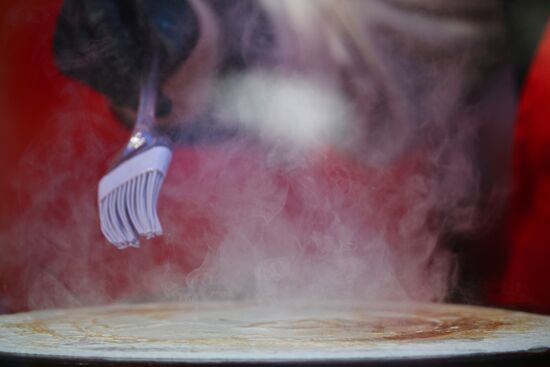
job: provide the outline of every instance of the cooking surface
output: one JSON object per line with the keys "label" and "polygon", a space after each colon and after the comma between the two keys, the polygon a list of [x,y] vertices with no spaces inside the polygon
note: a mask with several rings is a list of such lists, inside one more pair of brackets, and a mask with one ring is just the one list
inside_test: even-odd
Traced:
{"label": "cooking surface", "polygon": [[160,303],[46,311],[0,316],[0,353],[46,356],[62,358],[87,358],[135,361],[263,361],[363,360],[476,355],[482,354],[524,352],[530,350],[550,349],[550,317],[478,307],[429,304],[367,304],[351,303],[262,305],[227,303]]}

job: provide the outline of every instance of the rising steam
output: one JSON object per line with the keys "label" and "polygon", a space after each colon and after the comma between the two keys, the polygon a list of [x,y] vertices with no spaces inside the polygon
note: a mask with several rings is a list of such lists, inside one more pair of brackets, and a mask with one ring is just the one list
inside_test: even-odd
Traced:
{"label": "rising steam", "polygon": [[[178,147],[159,202],[159,215],[166,233],[162,238],[144,242],[138,250],[116,251],[101,236],[97,219],[96,186],[109,161],[128,136],[119,127],[80,103],[82,90],[77,89],[64,94],[68,107],[59,111],[21,159],[18,176],[11,180],[27,203],[8,230],[0,233],[4,254],[0,259],[0,266],[23,275],[10,283],[21,288],[22,305],[34,308],[95,304],[116,301],[160,300],[251,299],[257,300],[358,298],[368,300],[443,300],[453,285],[457,261],[446,240],[448,234],[475,230],[481,189],[477,136],[485,121],[479,112],[485,103],[485,91],[502,72],[502,36],[496,0],[477,5],[446,5],[438,1],[415,1],[406,6],[403,1],[274,1],[260,2],[263,17],[267,16],[275,42],[268,50],[245,50],[247,55],[260,54],[259,60],[249,60],[246,68],[210,77],[209,113],[222,123],[239,130],[238,137],[219,143]],[[238,21],[262,26],[266,24],[252,18]],[[255,45],[244,33],[242,48]],[[511,91],[502,90],[503,99]]]}

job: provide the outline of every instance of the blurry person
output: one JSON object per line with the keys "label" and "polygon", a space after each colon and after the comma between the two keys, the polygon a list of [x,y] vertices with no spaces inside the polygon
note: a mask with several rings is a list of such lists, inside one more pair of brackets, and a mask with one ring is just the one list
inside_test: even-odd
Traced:
{"label": "blurry person", "polygon": [[[531,58],[511,51],[526,44],[519,37],[524,28],[508,28],[520,10],[536,9],[521,2],[445,0],[179,0],[64,0],[52,17],[39,15],[56,21],[39,23],[49,36],[44,64],[49,65],[52,51],[56,68],[73,81],[60,78],[52,70],[40,74],[34,64],[15,74],[13,85],[41,85],[35,96],[29,89],[18,102],[23,111],[31,99],[37,112],[40,101],[49,101],[49,114],[33,116],[33,124],[42,119],[44,130],[14,161],[21,163],[12,179],[23,209],[2,216],[11,224],[0,235],[0,242],[11,256],[0,260],[1,283],[6,295],[1,307],[8,310],[104,303],[116,300],[228,298],[352,298],[407,301],[453,301],[501,304],[545,303],[540,286],[546,283],[541,266],[549,258],[540,250],[547,237],[526,248],[517,235],[509,248],[505,230],[515,110],[514,65],[522,65],[522,75],[527,76]],[[158,210],[166,235],[143,245],[138,251],[117,252],[102,238],[97,221],[95,188],[109,161],[127,138],[135,117],[139,79],[154,49],[161,53],[157,127],[175,142],[175,157]],[[7,57],[16,67],[21,59],[15,47]],[[538,42],[530,39],[529,53],[535,55]],[[538,253],[536,266],[524,259]],[[32,83],[20,82],[23,75],[33,75]],[[117,119],[105,111],[106,100]]]}
{"label": "blurry person", "polygon": [[[507,186],[514,107],[513,87],[500,1],[295,1],[125,1],[86,1],[66,0],[62,8],[54,40],[56,63],[65,74],[83,81],[108,96],[121,119],[131,126],[136,108],[140,73],[155,44],[161,51],[161,85],[157,113],[159,129],[166,129],[175,141],[188,142],[218,136],[220,131],[231,131],[240,136],[256,137],[269,145],[284,146],[284,152],[298,152],[298,156],[321,149],[334,149],[366,166],[384,171],[416,156],[417,166],[402,183],[401,202],[405,212],[394,209],[384,215],[397,223],[384,234],[397,259],[412,259],[411,273],[397,276],[411,298],[441,299],[448,296],[447,289],[456,289],[457,254],[468,250],[458,239],[498,222],[492,218],[502,205]],[[412,182],[418,182],[426,192],[410,194]],[[418,279],[425,279],[429,290],[415,289]],[[442,270],[446,280],[438,284]]]}

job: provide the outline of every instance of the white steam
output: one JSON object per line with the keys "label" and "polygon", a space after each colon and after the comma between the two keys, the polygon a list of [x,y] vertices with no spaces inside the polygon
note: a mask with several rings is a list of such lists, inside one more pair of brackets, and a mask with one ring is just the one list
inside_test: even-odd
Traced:
{"label": "white steam", "polygon": [[254,299],[258,300],[355,298],[367,300],[442,301],[453,286],[457,261],[446,238],[453,233],[466,233],[475,229],[482,192],[479,131],[486,123],[488,112],[501,108],[495,101],[510,100],[510,89],[493,90],[489,104],[485,93],[502,74],[502,30],[498,16],[498,2],[453,2],[429,1],[432,6],[421,6],[422,1],[312,1],[293,16],[286,14],[303,1],[277,0],[266,7],[280,42],[274,50],[276,65],[258,65],[212,82],[212,112],[226,124],[239,128],[240,137],[219,143],[177,147],[159,202],[159,214],[165,233],[163,237],[143,242],[139,249],[118,251],[102,238],[97,217],[96,184],[129,134],[107,118],[105,108],[97,108],[81,89],[59,90],[67,105],[55,115],[21,159],[10,183],[20,195],[21,205],[8,227],[0,233],[0,269],[4,269],[3,289],[7,289],[3,307],[12,309],[74,306],[133,300]]}
{"label": "white steam", "polygon": [[333,144],[341,144],[345,134],[354,123],[353,111],[344,96],[331,85],[317,78],[267,71],[257,70],[236,75],[223,82],[219,88],[218,114],[222,116],[224,121],[232,122],[249,133],[254,134],[266,141],[279,144],[283,143],[305,149],[312,149]]}

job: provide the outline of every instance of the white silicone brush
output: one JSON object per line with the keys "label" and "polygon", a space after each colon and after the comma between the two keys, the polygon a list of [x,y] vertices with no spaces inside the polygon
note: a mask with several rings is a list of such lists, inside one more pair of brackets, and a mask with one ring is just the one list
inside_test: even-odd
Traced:
{"label": "white silicone brush", "polygon": [[142,82],[136,124],[129,141],[115,165],[99,182],[98,194],[100,223],[102,232],[109,242],[121,249],[131,246],[139,247],[139,236],[150,238],[162,234],[162,229],[157,214],[157,202],[161,186],[169,166],[172,155],[169,139],[155,132],[154,128],[158,78],[158,61],[155,57],[151,64],[151,69]]}

